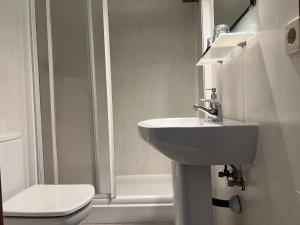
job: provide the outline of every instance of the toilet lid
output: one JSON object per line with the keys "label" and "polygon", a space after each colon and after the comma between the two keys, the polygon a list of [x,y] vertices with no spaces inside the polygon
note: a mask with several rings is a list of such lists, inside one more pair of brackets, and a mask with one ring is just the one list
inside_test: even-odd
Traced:
{"label": "toilet lid", "polygon": [[12,198],[6,201],[3,206],[4,216],[25,217],[48,217],[65,216],[73,213],[87,205],[91,202],[95,194],[94,187],[90,185],[35,185],[18,194]]}

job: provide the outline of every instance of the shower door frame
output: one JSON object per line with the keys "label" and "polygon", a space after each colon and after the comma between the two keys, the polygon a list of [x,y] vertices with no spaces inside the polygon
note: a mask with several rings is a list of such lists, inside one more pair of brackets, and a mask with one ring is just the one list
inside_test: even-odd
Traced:
{"label": "shower door frame", "polygon": [[[95,64],[93,42],[93,25],[91,19],[91,0],[87,0],[87,20],[88,24],[89,38],[90,66],[91,94],[93,117],[94,149],[95,157],[96,189],[100,194],[95,195],[95,198],[116,198],[116,178],[114,162],[113,116],[112,99],[111,74],[110,53],[109,30],[108,7],[107,0],[102,0],[105,55],[106,79],[108,121],[110,172],[109,170],[110,184],[110,193],[106,193],[102,194],[101,189],[101,185],[108,185],[106,184],[100,184],[99,169],[99,141],[97,137],[99,129],[97,122],[97,101],[95,78]],[[37,35],[35,5],[35,0],[26,0],[27,8],[26,6],[28,16],[27,27],[30,31],[28,43],[30,50],[30,70],[32,75],[31,79],[26,80],[26,84],[32,93],[27,97],[27,101],[33,104],[33,111],[30,116],[32,121],[30,121],[31,125],[34,129],[34,133],[31,141],[34,146],[29,151],[29,161],[32,161],[34,165],[29,172],[32,177],[30,184],[44,184],[44,173],[43,150],[41,114],[39,78],[38,57]],[[48,56],[49,68],[49,75],[51,94],[54,94],[53,66],[52,57],[52,45],[50,11],[50,0],[45,0],[47,5],[46,13],[47,21]],[[54,96],[51,97],[51,116],[55,116],[54,100]],[[55,137],[55,121],[52,120],[52,133]],[[58,173],[57,168],[56,167],[53,173]],[[57,154],[55,146],[53,154]],[[56,175],[55,184],[58,181],[57,174]],[[55,166],[57,163],[53,162]]]}
{"label": "shower door frame", "polygon": [[[113,112],[112,91],[111,68],[110,43],[109,28],[108,5],[108,0],[102,0],[103,26],[104,43],[105,57],[105,63],[106,85],[107,102],[108,124],[109,159],[110,171],[109,170],[110,178],[110,193],[109,197],[112,199],[116,198],[116,181],[115,162],[114,139]],[[92,0],[87,0],[88,27],[90,62],[90,71],[92,91],[91,90],[92,99],[93,113],[94,135],[95,157],[97,159],[96,166],[98,173],[97,180],[98,178],[99,188],[101,184],[100,180],[101,178],[99,162],[101,160],[99,156],[100,154],[99,131],[98,122],[97,92],[96,79],[94,39],[94,32],[92,8]],[[107,186],[106,184],[102,184],[103,187]]]}

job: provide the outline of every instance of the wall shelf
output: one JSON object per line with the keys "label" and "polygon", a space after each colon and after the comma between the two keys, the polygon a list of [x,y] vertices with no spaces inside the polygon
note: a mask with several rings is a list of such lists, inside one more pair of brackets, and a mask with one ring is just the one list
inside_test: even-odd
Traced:
{"label": "wall shelf", "polygon": [[208,47],[204,53],[202,55],[197,65],[198,66],[210,65],[215,64],[221,64],[225,63],[230,60],[231,57],[236,47],[244,47],[249,39],[252,38],[255,34],[255,32],[237,32],[235,33],[231,33],[221,34],[210,47]]}

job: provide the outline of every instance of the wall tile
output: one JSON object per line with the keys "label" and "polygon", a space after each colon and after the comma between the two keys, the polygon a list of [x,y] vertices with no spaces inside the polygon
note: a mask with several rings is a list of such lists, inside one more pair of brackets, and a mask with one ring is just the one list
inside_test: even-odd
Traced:
{"label": "wall tile", "polygon": [[26,116],[25,93],[25,82],[26,68],[24,56],[27,55],[26,49],[25,36],[27,32],[23,22],[25,19],[26,10],[25,3],[21,0],[4,0],[0,2],[0,101],[1,105],[0,110],[0,135],[4,137],[6,133],[12,132],[16,132],[21,134],[22,139],[15,140],[1,143],[1,154],[0,159],[1,163],[4,200],[6,200],[25,188],[28,176],[26,157],[27,150],[26,129]]}
{"label": "wall tile", "polygon": [[23,130],[24,122],[24,96],[25,92],[24,87],[24,55],[23,48],[22,11],[22,2],[15,0],[10,1],[0,1],[0,9],[6,9],[1,11],[0,16],[0,66],[1,70],[0,77],[1,82],[0,95],[1,108],[0,109],[0,132],[19,131]]}

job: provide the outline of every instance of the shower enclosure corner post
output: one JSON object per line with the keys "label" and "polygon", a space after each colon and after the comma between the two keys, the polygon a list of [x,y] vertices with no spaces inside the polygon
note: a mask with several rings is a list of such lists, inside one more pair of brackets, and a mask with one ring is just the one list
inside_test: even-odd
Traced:
{"label": "shower enclosure corner post", "polygon": [[50,95],[50,108],[52,121],[51,122],[52,137],[53,149],[53,158],[54,178],[54,183],[58,185],[58,168],[57,149],[56,130],[55,99],[55,90],[53,60],[53,47],[52,38],[51,17],[51,5],[50,0],[46,0],[46,9],[47,25],[48,49],[49,69],[49,75]]}
{"label": "shower enclosure corner post", "polygon": [[105,58],[106,79],[107,95],[107,101],[108,119],[109,141],[109,148],[110,168],[111,190],[111,198],[115,198],[116,196],[116,185],[115,168],[114,151],[114,147],[113,114],[112,90],[111,69],[110,43],[109,28],[108,2],[108,1],[109,0],[102,0],[103,10],[103,20],[104,36]]}
{"label": "shower enclosure corner post", "polygon": [[94,160],[96,172],[95,170],[95,185],[96,193],[101,193],[100,170],[100,164],[99,166],[100,160],[100,146],[98,120],[98,114],[97,93],[96,77],[95,64],[95,59],[94,38],[93,20],[92,5],[92,0],[87,0],[87,4],[88,24],[89,48],[90,68],[90,72],[91,94],[92,103],[93,131],[94,153],[95,160]]}
{"label": "shower enclosure corner post", "polygon": [[26,10],[24,22],[24,25],[27,29],[24,30],[25,35],[26,39],[26,48],[28,48],[26,60],[27,60],[27,74],[25,81],[26,93],[26,100],[28,103],[26,107],[28,112],[27,119],[29,121],[27,130],[29,139],[30,139],[28,144],[29,148],[29,160],[28,158],[29,166],[29,184],[44,184],[44,174],[43,153],[43,149],[41,121],[41,111],[40,100],[39,81],[38,58],[37,44],[36,19],[35,0],[28,0],[24,2]]}

